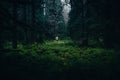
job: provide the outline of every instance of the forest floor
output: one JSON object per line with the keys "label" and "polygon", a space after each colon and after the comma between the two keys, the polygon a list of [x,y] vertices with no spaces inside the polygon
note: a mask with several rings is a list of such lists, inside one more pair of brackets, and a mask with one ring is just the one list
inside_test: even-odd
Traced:
{"label": "forest floor", "polygon": [[62,40],[58,41],[45,41],[47,42],[41,45],[35,44],[27,46],[20,45],[19,44],[18,49],[8,51],[0,52],[0,73],[4,80],[12,79],[13,80],[57,80],[113,80],[117,79],[118,75],[120,72],[120,62],[119,55],[120,57],[119,51],[116,51],[112,49],[96,48],[79,48],[79,47],[74,45],[70,40]]}
{"label": "forest floor", "polygon": [[70,40],[60,40],[56,41],[58,40],[54,40],[52,41],[46,41],[46,43],[44,44],[49,45],[63,45],[68,44],[73,42]]}

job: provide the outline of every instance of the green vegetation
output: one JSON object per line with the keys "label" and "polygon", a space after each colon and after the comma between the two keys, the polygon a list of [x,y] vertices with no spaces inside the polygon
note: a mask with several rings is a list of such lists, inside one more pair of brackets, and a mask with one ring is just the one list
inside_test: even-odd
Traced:
{"label": "green vegetation", "polygon": [[46,44],[42,44],[42,45],[35,44],[28,46],[19,45],[18,49],[12,49],[2,50],[0,53],[0,74],[3,75],[3,79],[6,80],[6,79],[23,80],[25,79],[30,80],[74,80],[82,79],[83,80],[89,80],[87,79],[94,80],[110,80],[118,78],[116,77],[119,71],[120,71],[119,66],[120,68],[119,61],[119,51],[103,49],[104,48],[80,48],[76,46],[71,46],[72,42],[69,44],[70,41],[59,41],[57,42],[47,41]]}
{"label": "green vegetation", "polygon": [[120,34],[120,9],[119,0],[61,0],[45,0],[0,0],[0,80],[120,80],[119,76],[120,72]]}

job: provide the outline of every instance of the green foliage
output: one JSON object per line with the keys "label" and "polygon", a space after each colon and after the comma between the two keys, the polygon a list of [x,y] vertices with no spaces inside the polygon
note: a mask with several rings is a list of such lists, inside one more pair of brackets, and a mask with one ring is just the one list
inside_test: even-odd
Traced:
{"label": "green foliage", "polygon": [[17,80],[25,79],[34,80],[41,80],[39,79],[48,80],[50,79],[55,80],[79,80],[77,79],[86,80],[97,80],[95,79],[99,80],[103,79],[104,80],[112,80],[108,77],[116,79],[116,77],[115,77],[117,73],[116,71],[119,71],[119,57],[119,51],[111,50],[107,50],[100,48],[79,48],[74,46],[66,45],[61,45],[57,43],[53,44],[50,42],[52,44],[45,44],[41,45],[35,44],[27,46],[19,46],[18,49],[14,50],[10,49],[9,51],[1,51],[0,54],[0,74],[1,74],[6,77],[5,78]]}
{"label": "green foliage", "polygon": [[[99,0],[101,1],[93,0],[71,0],[72,9],[70,13],[70,17],[68,29],[69,30],[69,34],[72,40],[74,40],[78,44],[80,45],[84,43],[84,42],[88,45],[85,46],[88,46],[89,44],[89,40],[93,39],[96,43],[96,41],[100,42],[99,39],[101,39],[103,40],[102,45],[103,45],[108,48],[119,48],[120,46],[120,40],[119,36],[120,30],[119,26],[120,26],[119,22],[120,18],[119,14],[120,12],[118,9],[120,8],[119,1],[117,0]],[[84,38],[86,38],[86,36],[88,40],[84,41]]]}

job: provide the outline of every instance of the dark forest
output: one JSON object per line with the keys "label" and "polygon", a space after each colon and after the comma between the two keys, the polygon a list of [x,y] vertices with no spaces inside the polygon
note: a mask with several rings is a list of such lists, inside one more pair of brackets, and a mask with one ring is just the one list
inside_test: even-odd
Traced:
{"label": "dark forest", "polygon": [[119,80],[120,78],[119,74],[120,74],[120,34],[120,5],[119,0],[0,0],[0,80],[58,80]]}

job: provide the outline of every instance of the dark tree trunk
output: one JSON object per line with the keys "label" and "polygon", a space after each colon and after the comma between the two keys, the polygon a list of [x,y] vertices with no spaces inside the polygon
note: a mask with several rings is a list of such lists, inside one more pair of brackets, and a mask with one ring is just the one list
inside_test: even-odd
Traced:
{"label": "dark tree trunk", "polygon": [[[25,32],[24,35],[25,33],[24,38],[24,44],[29,44],[29,29],[27,28],[25,28]],[[26,1],[24,6],[23,4],[23,6],[24,12],[23,10],[24,16],[24,23],[27,24],[27,7],[26,3],[27,5]]]}
{"label": "dark tree trunk", "polygon": [[83,37],[82,44],[84,46],[88,46],[88,29],[85,22],[86,14],[86,10],[87,12],[86,7],[86,1],[82,0],[82,17],[81,15],[82,19],[82,39]]}
{"label": "dark tree trunk", "polygon": [[[17,31],[17,26],[14,20],[13,21],[13,25],[12,38],[13,39],[12,42],[12,46],[15,50],[17,47],[17,42],[18,38]],[[13,19],[16,19],[17,21],[17,4],[15,3],[13,3]]]}
{"label": "dark tree trunk", "polygon": [[1,32],[0,34],[0,50],[4,48],[3,44],[3,40]]}
{"label": "dark tree trunk", "polygon": [[[36,22],[36,18],[35,13],[36,15],[35,6],[35,2],[36,1],[32,0],[32,24],[33,30],[31,32],[31,43],[35,42],[35,34]],[[34,32],[34,33],[33,34],[33,32]]]}

